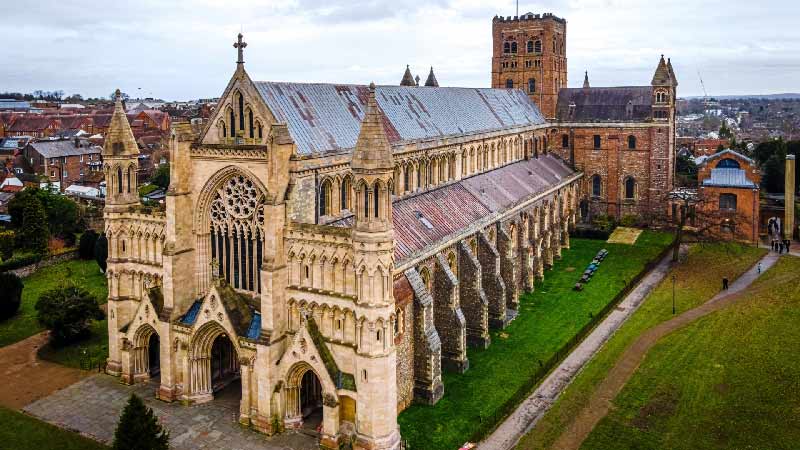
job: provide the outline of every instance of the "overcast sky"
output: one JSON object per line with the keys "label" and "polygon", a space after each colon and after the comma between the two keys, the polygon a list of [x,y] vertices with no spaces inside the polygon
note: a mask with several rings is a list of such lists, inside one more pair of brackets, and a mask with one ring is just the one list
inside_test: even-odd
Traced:
{"label": "overcast sky", "polygon": [[[0,91],[62,90],[87,96],[106,96],[118,87],[132,96],[151,96],[167,99],[185,99],[220,96],[235,67],[236,52],[232,45],[241,28],[248,44],[245,54],[246,68],[254,80],[313,82],[398,84],[406,64],[424,79],[431,64],[441,85],[483,87],[490,83],[491,20],[494,15],[515,15],[515,0],[252,0],[218,1],[139,0],[135,1],[43,0],[25,1],[3,0],[3,25],[0,29],[0,42],[4,43],[4,64],[0,65]],[[606,0],[520,1],[520,12],[551,12],[568,20],[567,43],[569,86],[579,86],[587,69],[593,86],[649,84],[660,54],[671,57],[679,80],[680,96],[702,95],[698,71],[711,95],[800,92],[800,0],[723,1],[709,0]]]}

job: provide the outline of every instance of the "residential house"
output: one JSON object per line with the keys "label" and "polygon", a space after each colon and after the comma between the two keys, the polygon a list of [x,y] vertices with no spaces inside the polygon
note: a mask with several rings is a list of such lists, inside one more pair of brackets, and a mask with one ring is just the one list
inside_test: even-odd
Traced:
{"label": "residential house", "polygon": [[62,188],[75,184],[96,186],[103,178],[96,174],[102,174],[102,159],[101,154],[102,148],[91,144],[88,139],[75,138],[67,140],[42,141],[29,143],[23,151],[24,158],[29,167],[35,174],[45,176],[50,183],[57,183]]}

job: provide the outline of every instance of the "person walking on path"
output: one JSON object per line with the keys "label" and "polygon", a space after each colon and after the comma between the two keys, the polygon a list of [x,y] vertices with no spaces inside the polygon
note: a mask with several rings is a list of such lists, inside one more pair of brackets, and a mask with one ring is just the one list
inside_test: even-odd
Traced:
{"label": "person walking on path", "polygon": [[783,252],[784,247],[784,243],[782,240],[779,244],[779,254],[782,254]]}
{"label": "person walking on path", "polygon": [[785,243],[786,252],[789,253],[791,243],[791,239],[787,239],[786,238]]}
{"label": "person walking on path", "polygon": [[759,274],[761,274],[762,270],[762,263],[759,261],[757,268],[758,275]]}
{"label": "person walking on path", "polygon": [[728,290],[728,287],[729,281],[727,277],[724,277],[722,280],[722,289],[724,290]]}

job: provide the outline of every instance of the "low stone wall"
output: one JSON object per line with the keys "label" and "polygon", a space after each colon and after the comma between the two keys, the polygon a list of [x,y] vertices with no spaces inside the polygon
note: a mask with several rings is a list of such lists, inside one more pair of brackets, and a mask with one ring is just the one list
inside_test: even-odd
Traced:
{"label": "low stone wall", "polygon": [[21,278],[25,278],[31,275],[41,268],[51,266],[66,261],[73,260],[78,258],[78,252],[77,249],[46,258],[36,263],[9,271],[9,272],[14,274]]}

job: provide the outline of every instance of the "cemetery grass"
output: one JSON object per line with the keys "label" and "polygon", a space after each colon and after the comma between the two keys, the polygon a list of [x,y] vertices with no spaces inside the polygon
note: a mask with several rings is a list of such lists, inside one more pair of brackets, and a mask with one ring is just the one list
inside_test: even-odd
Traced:
{"label": "cemetery grass", "polygon": [[588,401],[596,385],[602,381],[625,349],[644,331],[672,318],[672,276],[676,275],[675,298],[678,314],[701,304],[720,292],[722,276],[733,280],[737,278],[766,254],[766,250],[737,244],[717,243],[691,246],[687,257],[671,270],[658,286],[652,291],[639,308],[621,327],[582,370],[530,433],[521,439],[518,449],[532,450],[549,448]]}
{"label": "cemetery grass", "polygon": [[0,448],[5,448],[17,450],[108,450],[109,448],[97,442],[74,433],[59,428],[29,416],[4,407],[0,406],[0,430]]}
{"label": "cemetery grass", "polygon": [[[503,331],[491,331],[492,342],[488,349],[468,349],[470,368],[463,374],[443,373],[444,397],[434,406],[412,405],[400,414],[398,419],[403,438],[407,440],[411,449],[446,450],[457,448],[473,434],[476,424],[486,421],[497,422],[502,419],[499,413],[502,406],[536,373],[540,364],[546,361],[600,311],[637,275],[671,243],[673,237],[669,234],[645,231],[634,245],[608,244],[603,240],[571,239],[571,250],[562,250],[562,259],[556,261],[552,270],[545,272],[544,281],[536,284],[535,291],[521,296],[519,316]],[[582,292],[574,292],[572,288],[595,254],[602,248],[609,249],[609,255]]]}

